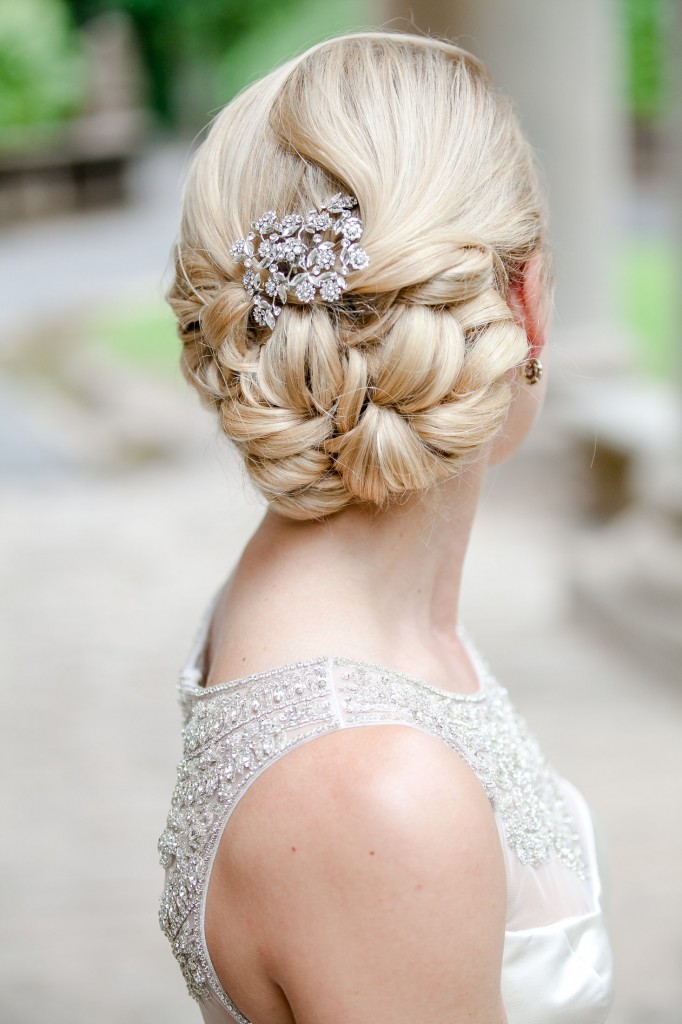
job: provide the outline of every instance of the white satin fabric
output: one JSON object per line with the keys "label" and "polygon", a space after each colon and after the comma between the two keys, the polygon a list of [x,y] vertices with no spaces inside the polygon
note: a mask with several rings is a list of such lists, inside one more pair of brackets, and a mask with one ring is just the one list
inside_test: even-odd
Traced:
{"label": "white satin fabric", "polygon": [[588,808],[580,793],[562,778],[561,787],[580,836],[590,872],[589,881],[583,881],[557,861],[552,860],[536,868],[521,864],[504,842],[508,899],[502,975],[502,994],[509,1024],[604,1024],[612,998],[612,957],[601,904],[601,892],[593,826]]}
{"label": "white satin fabric", "polygon": [[[503,821],[495,812],[504,856],[507,882],[507,916],[501,984],[508,1024],[602,1024],[606,1020],[612,995],[612,959],[604,920],[593,824],[589,810],[581,794],[564,779],[558,778],[561,794],[569,808],[573,824],[580,838],[588,873],[585,880],[554,856],[538,866],[523,863],[506,841]],[[240,1013],[234,1014],[212,993],[200,1004],[205,1024],[252,1024]],[[202,663],[208,629],[208,614],[181,678],[192,687],[203,686]],[[472,659],[480,667],[480,660],[473,650]]]}

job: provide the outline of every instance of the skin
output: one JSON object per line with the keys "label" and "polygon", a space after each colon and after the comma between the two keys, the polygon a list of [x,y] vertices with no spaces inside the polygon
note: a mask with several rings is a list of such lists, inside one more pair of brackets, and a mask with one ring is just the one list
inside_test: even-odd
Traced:
{"label": "skin", "polygon": [[[257,1024],[504,1024],[500,979],[505,924],[506,888],[501,848],[489,800],[469,767],[446,746],[427,735],[400,725],[348,730],[320,737],[287,755],[254,782],[235,810],[223,835],[211,876],[206,911],[206,938],[219,979],[241,1011]],[[269,512],[247,547],[217,609],[211,632],[208,685],[310,657],[343,655],[396,668],[455,692],[474,692],[479,683],[457,635],[459,595],[464,559],[486,467],[509,457],[525,437],[542,403],[545,379],[531,387],[515,376],[514,397],[505,427],[482,458],[426,500],[417,495],[381,514],[356,505],[323,522],[296,523]],[[528,336],[530,355],[539,356],[545,341],[545,300],[539,255],[530,260],[508,300]]]}

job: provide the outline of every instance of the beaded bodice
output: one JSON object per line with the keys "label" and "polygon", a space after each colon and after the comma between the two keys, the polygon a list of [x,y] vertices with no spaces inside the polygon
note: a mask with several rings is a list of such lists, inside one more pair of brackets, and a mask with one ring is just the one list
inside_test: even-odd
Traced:
{"label": "beaded bodice", "polygon": [[199,1001],[216,998],[239,1024],[249,1024],[222,989],[208,956],[203,929],[204,909],[209,876],[216,849],[231,812],[256,777],[292,749],[322,734],[350,727],[397,724],[413,726],[441,740],[468,763],[489,796],[511,855],[524,865],[535,867],[557,860],[571,873],[585,880],[591,869],[575,822],[560,785],[528,729],[512,707],[507,693],[479,663],[480,688],[476,693],[464,695],[448,692],[396,671],[343,658],[320,658],[293,664],[214,687],[203,688],[199,671],[192,668],[180,678],[180,697],[185,716],[184,752],[165,830],[158,843],[167,879],[161,902],[160,923],[173,948],[191,994]]}

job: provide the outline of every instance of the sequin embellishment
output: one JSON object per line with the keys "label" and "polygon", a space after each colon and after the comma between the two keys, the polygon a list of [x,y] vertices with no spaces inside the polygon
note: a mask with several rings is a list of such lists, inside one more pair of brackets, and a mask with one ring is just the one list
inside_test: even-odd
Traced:
{"label": "sequin embellishment", "polygon": [[554,776],[527,727],[513,709],[506,691],[481,667],[481,691],[471,695],[452,694],[398,672],[344,658],[320,659],[298,663],[204,690],[196,677],[181,679],[180,694],[187,721],[183,734],[184,752],[165,830],[159,841],[159,853],[167,874],[159,915],[161,927],[171,943],[191,995],[200,1002],[214,995],[241,1024],[250,1024],[224,992],[212,966],[204,939],[204,903],[212,861],[229,815],[252,781],[286,752],[314,737],[351,725],[408,724],[442,740],[471,766],[503,822],[507,843],[523,863],[537,866],[555,856],[583,879],[588,876],[580,841]]}
{"label": "sequin embellishment", "polygon": [[350,663],[343,673],[343,681],[339,689],[348,709],[349,720],[356,722],[384,721],[399,714],[401,721],[418,726],[430,734],[441,739],[464,758],[478,777],[503,821],[507,842],[522,863],[537,866],[554,855],[582,878],[588,877],[580,840],[551,768],[544,758],[535,739],[510,702],[507,691],[491,678],[483,666],[480,670],[486,682],[479,699],[448,693],[408,677]]}
{"label": "sequin embellishment", "polygon": [[197,698],[191,708],[186,686],[180,688],[181,704],[190,712],[183,733],[184,758],[180,763],[167,824],[158,845],[161,862],[167,872],[159,913],[160,927],[169,940],[191,995],[200,1002],[214,992],[241,1024],[249,1024],[223,992],[210,961],[203,934],[203,907],[211,864],[227,818],[240,796],[263,770],[289,749],[334,728],[326,660],[294,666],[209,690],[197,688]]}

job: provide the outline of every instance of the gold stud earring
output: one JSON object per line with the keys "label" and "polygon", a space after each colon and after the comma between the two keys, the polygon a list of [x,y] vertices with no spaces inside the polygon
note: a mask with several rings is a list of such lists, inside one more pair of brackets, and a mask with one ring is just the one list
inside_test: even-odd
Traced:
{"label": "gold stud earring", "polygon": [[537,383],[541,378],[543,374],[543,367],[540,359],[533,357],[526,361],[526,362],[521,368],[522,375],[526,382],[532,385]]}

